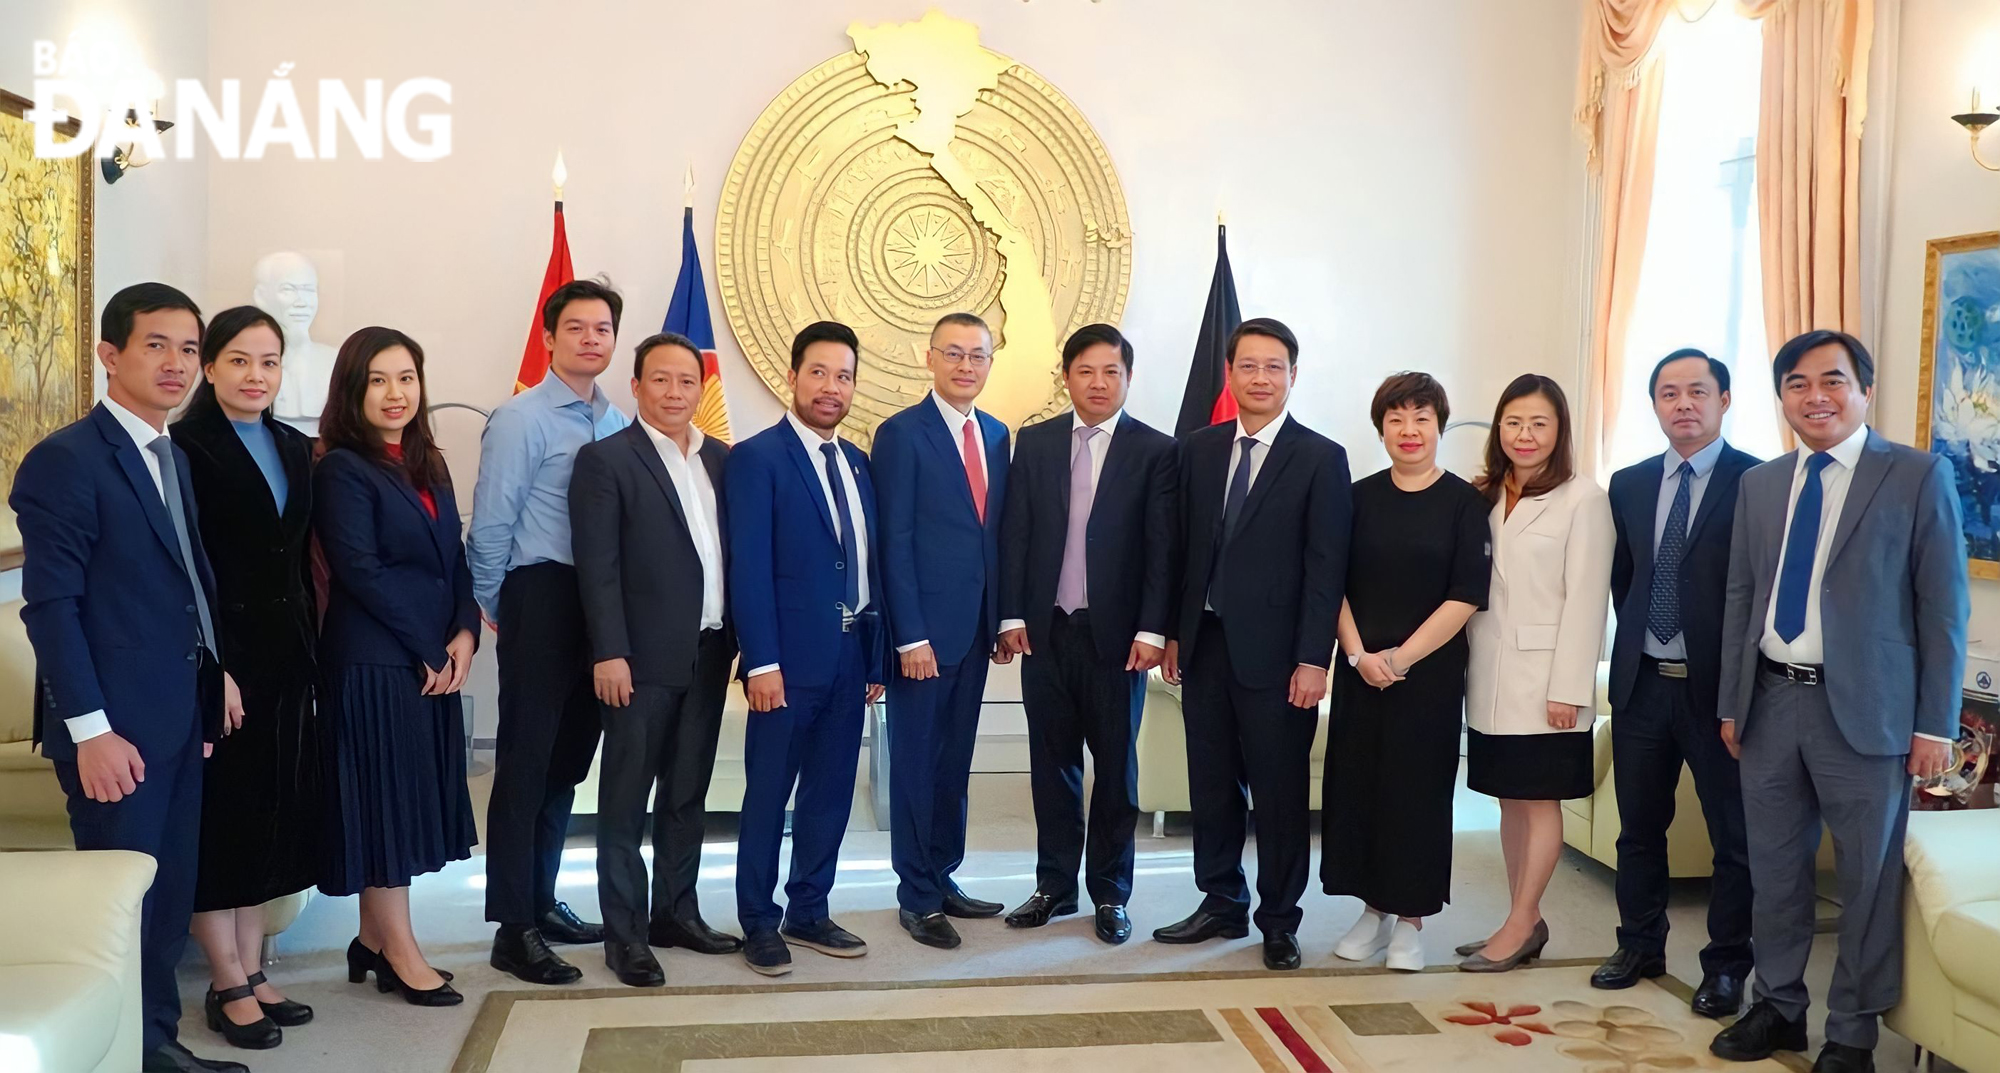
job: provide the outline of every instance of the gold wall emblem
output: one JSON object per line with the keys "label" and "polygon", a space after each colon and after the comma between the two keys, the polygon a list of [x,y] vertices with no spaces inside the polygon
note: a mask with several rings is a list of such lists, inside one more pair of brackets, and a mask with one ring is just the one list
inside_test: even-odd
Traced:
{"label": "gold wall emblem", "polygon": [[1070,332],[1089,322],[1119,322],[1131,276],[1129,219],[1118,178],[1096,134],[1070,101],[1030,69],[980,46],[975,26],[933,11],[918,22],[848,28],[855,47],[796,79],[756,120],[731,164],[718,212],[716,264],[726,315],[752,367],[787,406],[790,339],[806,324],[827,318],[851,325],[863,344],[854,407],[842,431],[866,446],[878,421],[922,398],[932,382],[925,361],[929,329],[938,317],[957,310],[979,313],[996,329],[996,356],[980,406],[1012,427],[1068,405],[1059,374],[1060,345]]}

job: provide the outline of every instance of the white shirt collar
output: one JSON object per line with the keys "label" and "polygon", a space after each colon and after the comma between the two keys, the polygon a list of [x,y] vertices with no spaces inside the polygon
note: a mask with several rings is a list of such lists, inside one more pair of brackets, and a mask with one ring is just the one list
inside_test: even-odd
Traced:
{"label": "white shirt collar", "polygon": [[830,439],[823,436],[817,431],[803,422],[793,410],[786,410],[786,419],[800,439],[808,454],[817,459],[820,447],[829,443],[840,443],[840,438],[837,433]]}
{"label": "white shirt collar", "polygon": [[670,447],[685,459],[691,459],[699,453],[704,443],[704,437],[699,428],[691,424],[689,429],[690,439],[688,451],[682,453],[679,446],[668,435],[654,427],[642,417],[637,421],[657,448],[662,449]]}
{"label": "white shirt collar", "polygon": [[[970,412],[961,412],[944,399],[933,389],[930,396],[949,428],[956,432],[967,423],[973,421],[977,412],[976,408]],[[979,431],[975,424],[975,432]]]}
{"label": "white shirt collar", "polygon": [[[1833,461],[1850,470],[1855,468],[1865,448],[1869,432],[1869,426],[1865,423],[1846,439],[1827,450]],[[1798,460],[1795,472],[1803,472],[1805,466],[1814,452],[1801,443],[1798,453]]]}
{"label": "white shirt collar", "polygon": [[1268,448],[1272,446],[1277,435],[1289,418],[1288,407],[1254,435],[1247,433],[1240,416],[1237,421],[1234,442],[1248,436]]}
{"label": "white shirt collar", "polygon": [[[1107,436],[1112,435],[1122,419],[1123,413],[1122,407],[1110,415],[1107,419],[1095,426]],[[1072,435],[1078,429],[1085,427],[1087,423],[1081,416],[1073,410]]]}
{"label": "white shirt collar", "polygon": [[163,430],[155,428],[139,416],[106,395],[100,402],[134,441],[135,445],[143,451],[154,441],[164,434]]}

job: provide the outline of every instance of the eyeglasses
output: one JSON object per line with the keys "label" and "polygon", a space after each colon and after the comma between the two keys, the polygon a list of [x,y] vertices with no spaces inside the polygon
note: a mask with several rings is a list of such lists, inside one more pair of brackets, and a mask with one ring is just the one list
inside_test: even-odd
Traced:
{"label": "eyeglasses", "polygon": [[991,355],[983,351],[964,351],[955,347],[942,349],[932,346],[929,351],[943,356],[950,365],[958,365],[969,361],[974,368],[984,367],[990,363]]}

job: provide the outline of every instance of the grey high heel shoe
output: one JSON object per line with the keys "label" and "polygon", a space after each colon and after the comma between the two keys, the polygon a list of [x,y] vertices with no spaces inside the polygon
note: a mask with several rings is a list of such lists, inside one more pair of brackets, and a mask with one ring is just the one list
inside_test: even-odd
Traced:
{"label": "grey high heel shoe", "polygon": [[1538,923],[1529,941],[1511,956],[1497,961],[1489,959],[1481,952],[1475,951],[1458,964],[1458,969],[1463,972],[1488,974],[1508,972],[1540,956],[1549,941],[1549,931],[1545,921]]}
{"label": "grey high heel shoe", "polygon": [[[1487,944],[1487,940],[1480,940],[1470,943],[1462,944],[1454,948],[1455,954],[1462,958],[1478,953],[1484,949]],[[1544,937],[1548,934],[1545,921],[1540,921],[1536,927]]]}

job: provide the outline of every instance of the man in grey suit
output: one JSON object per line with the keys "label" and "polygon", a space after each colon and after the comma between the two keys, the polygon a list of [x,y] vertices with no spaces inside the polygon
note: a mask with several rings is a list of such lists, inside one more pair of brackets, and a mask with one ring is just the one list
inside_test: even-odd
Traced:
{"label": "man in grey suit", "polygon": [[1967,567],[1955,481],[1946,460],[1884,439],[1864,424],[1874,381],[1873,360],[1859,341],[1841,332],[1816,330],[1789,341],[1774,359],[1773,380],[1801,449],[1747,471],[1740,483],[1726,596],[1718,711],[1723,739],[1740,761],[1754,899],[1755,1006],[1713,1041],[1711,1051],[1726,1060],[1749,1061],[1807,1047],[1805,969],[1813,937],[1814,863],[1822,819],[1832,834],[1843,910],[1823,1048],[1815,1073],[1872,1072],[1878,1015],[1900,1000],[1902,855],[1912,777],[1941,772],[1958,719],[1968,616]]}

